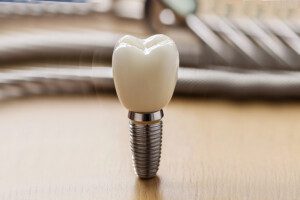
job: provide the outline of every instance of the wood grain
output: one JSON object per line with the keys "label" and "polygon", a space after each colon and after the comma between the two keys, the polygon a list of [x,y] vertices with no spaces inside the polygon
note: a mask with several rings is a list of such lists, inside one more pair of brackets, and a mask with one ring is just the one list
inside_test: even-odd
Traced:
{"label": "wood grain", "polygon": [[132,168],[129,141],[127,111],[121,106],[114,95],[99,95],[95,97],[90,96],[70,97],[48,97],[0,102],[0,199],[116,199],[266,199],[300,199],[300,104],[291,102],[280,103],[252,102],[235,102],[222,100],[192,99],[175,97],[165,109],[162,162],[157,178],[147,181],[139,180],[135,175]]}

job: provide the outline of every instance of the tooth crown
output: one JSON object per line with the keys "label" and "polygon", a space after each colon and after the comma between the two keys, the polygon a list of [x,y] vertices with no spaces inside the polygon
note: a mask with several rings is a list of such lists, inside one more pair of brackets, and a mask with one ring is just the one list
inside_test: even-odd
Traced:
{"label": "tooth crown", "polygon": [[157,111],[167,105],[171,98],[177,81],[177,74],[179,63],[179,58],[178,51],[174,42],[167,36],[160,34],[159,35],[155,35],[143,40],[129,35],[122,37],[118,42],[114,49],[112,61],[114,81],[117,93],[118,96],[121,102],[128,110],[136,112],[152,112]]}

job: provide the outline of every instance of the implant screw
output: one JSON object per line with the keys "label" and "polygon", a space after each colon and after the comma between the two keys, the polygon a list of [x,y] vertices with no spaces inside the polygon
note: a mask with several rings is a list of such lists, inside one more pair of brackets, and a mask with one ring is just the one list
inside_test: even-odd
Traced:
{"label": "implant screw", "polygon": [[128,116],[130,120],[129,124],[130,130],[130,138],[133,162],[135,171],[138,176],[143,179],[147,179],[155,177],[157,172],[159,168],[161,154],[162,138],[162,124],[163,110],[151,113],[140,113],[129,111]]}

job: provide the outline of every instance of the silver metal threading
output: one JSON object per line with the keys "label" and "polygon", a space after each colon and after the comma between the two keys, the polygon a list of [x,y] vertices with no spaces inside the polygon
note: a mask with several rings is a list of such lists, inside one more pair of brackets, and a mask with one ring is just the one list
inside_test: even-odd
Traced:
{"label": "silver metal threading", "polygon": [[143,179],[147,179],[155,177],[157,172],[159,168],[161,154],[162,138],[162,123],[163,111],[161,110],[156,112],[150,113],[138,113],[129,111],[128,116],[130,120],[129,125],[131,134],[130,135],[132,155],[134,167],[136,173],[139,177]]}

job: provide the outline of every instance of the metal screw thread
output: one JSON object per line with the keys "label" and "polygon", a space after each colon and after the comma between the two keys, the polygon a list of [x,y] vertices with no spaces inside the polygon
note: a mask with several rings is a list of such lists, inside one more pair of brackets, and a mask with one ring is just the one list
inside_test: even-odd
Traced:
{"label": "metal screw thread", "polygon": [[159,168],[161,154],[162,138],[162,121],[158,120],[151,123],[142,123],[130,120],[129,124],[131,134],[130,135],[132,155],[134,167],[136,173],[140,178],[147,179],[155,177],[157,172]]}

